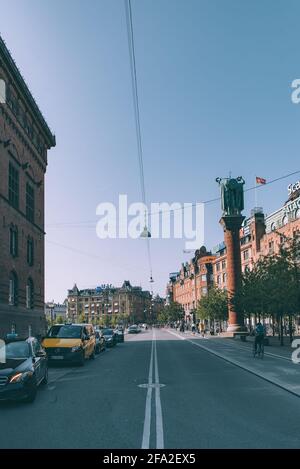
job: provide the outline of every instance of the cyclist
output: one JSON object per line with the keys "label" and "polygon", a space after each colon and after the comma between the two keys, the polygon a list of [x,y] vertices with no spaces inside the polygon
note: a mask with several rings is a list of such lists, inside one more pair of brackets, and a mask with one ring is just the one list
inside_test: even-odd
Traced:
{"label": "cyclist", "polygon": [[257,352],[257,347],[259,344],[259,351],[263,350],[262,349],[264,337],[264,328],[260,321],[256,325],[255,332],[255,336],[254,349],[255,355]]}

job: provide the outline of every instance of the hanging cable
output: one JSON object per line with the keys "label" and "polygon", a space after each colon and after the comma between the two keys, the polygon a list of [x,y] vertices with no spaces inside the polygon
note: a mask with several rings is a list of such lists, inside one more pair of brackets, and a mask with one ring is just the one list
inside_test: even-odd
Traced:
{"label": "hanging cable", "polygon": [[[84,225],[91,225],[91,228],[94,228],[95,221],[90,221],[68,222],[64,222],[49,224],[47,224],[47,227],[84,227]],[[248,192],[257,189],[261,189],[268,185],[272,184],[279,181],[300,173],[300,170],[297,170],[282,176],[273,179],[266,182],[266,184],[245,188],[244,192]],[[202,202],[196,203],[191,204],[192,208],[203,203],[204,205],[216,202],[220,200],[220,197],[216,197]],[[184,206],[172,209],[161,210],[157,212],[149,212],[148,215],[160,214],[184,209]]]}
{"label": "hanging cable", "polygon": [[[132,15],[131,0],[125,0],[126,21],[127,27],[128,45],[129,49],[130,63],[131,76],[134,110],[136,133],[137,139],[139,171],[141,189],[142,201],[146,207],[146,201],[145,182],[144,175],[143,152],[141,133],[139,99],[138,95],[137,80],[136,63],[135,54],[134,39],[133,26]],[[149,238],[146,239],[147,245],[147,250],[150,273],[150,279],[152,279],[152,262],[151,257],[150,242]],[[146,218],[146,212],[145,214],[145,220]]]}

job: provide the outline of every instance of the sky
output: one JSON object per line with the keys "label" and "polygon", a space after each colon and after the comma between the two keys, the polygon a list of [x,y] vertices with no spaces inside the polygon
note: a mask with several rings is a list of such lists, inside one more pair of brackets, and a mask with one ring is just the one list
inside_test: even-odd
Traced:
{"label": "sky", "polygon": [[[291,81],[300,77],[299,28],[300,3],[296,0],[131,0],[132,8],[146,195],[147,202],[202,202],[218,197],[220,191],[214,178],[243,175],[248,188],[253,186],[256,175],[271,180],[300,170],[299,154],[300,134],[300,106],[291,102]],[[96,207],[103,201],[117,204],[119,194],[127,194],[129,203],[141,201],[138,159],[124,0],[0,0],[0,32],[56,138],[58,144],[49,152],[46,182],[46,300],[63,301],[75,281],[80,289],[109,283],[119,286],[125,279],[148,290],[150,274],[145,239],[99,239],[96,234]],[[193,254],[184,253],[185,239],[150,239],[154,293],[164,294],[169,272],[177,271]],[[258,204],[268,214],[280,207],[287,198],[287,185],[300,179],[300,173],[261,188],[257,192]],[[218,201],[205,205],[205,244],[208,250],[223,240],[223,235],[219,220],[222,212]],[[254,191],[245,193],[245,216],[255,204]]]}

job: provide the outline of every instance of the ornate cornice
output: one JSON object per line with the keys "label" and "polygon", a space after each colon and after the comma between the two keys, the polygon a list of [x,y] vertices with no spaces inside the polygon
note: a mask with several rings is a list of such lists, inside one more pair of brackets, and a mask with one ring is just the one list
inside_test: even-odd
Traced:
{"label": "ornate cornice", "polygon": [[56,140],[44,118],[31,93],[15,62],[12,57],[4,41],[0,35],[0,61],[4,61],[3,62],[9,72],[12,76],[30,107],[30,109],[34,116],[37,121],[41,127],[45,136],[48,148],[52,147],[56,145]]}

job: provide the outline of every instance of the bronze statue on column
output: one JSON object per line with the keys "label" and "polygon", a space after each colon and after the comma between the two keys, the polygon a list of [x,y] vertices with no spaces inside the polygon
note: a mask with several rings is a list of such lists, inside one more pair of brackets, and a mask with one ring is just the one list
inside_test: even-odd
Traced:
{"label": "bronze statue on column", "polygon": [[221,196],[222,217],[220,221],[224,230],[224,238],[227,254],[227,274],[228,308],[228,317],[229,323],[227,332],[239,332],[245,330],[244,321],[242,316],[235,308],[231,300],[241,283],[241,274],[242,276],[241,265],[240,236],[240,228],[245,217],[241,213],[244,208],[244,187],[245,181],[242,177],[234,178],[217,178],[216,181],[220,184]]}

